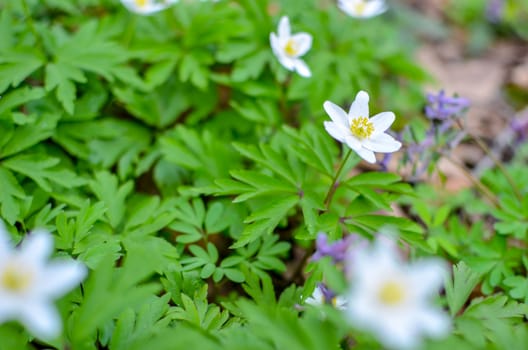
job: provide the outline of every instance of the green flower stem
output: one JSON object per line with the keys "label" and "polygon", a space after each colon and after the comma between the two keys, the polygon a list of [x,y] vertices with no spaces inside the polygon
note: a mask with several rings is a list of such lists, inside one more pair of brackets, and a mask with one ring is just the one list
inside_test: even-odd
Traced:
{"label": "green flower stem", "polygon": [[[507,181],[511,187],[515,195],[519,201],[522,201],[522,195],[519,189],[515,183],[513,179],[503,164],[494,154],[484,141],[478,136],[468,132],[468,134],[477,144],[484,152],[493,162],[505,177]],[[464,128],[460,120],[457,119],[456,122],[461,129],[464,130]]]}
{"label": "green flower stem", "polygon": [[331,186],[330,187],[326,195],[324,202],[325,207],[325,211],[327,211],[332,200],[336,190],[337,190],[339,178],[344,167],[346,163],[352,152],[352,151],[350,148],[344,157],[337,171],[332,180]]}

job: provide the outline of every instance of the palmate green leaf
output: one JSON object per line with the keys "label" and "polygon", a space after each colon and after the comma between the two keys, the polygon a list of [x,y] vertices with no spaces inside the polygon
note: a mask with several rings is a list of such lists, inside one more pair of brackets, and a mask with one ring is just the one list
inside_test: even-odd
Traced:
{"label": "palmate green leaf", "polygon": [[63,212],[65,205],[60,205],[53,208],[51,204],[49,203],[44,206],[27,221],[26,227],[37,227],[45,229],[52,231],[55,227],[55,225],[52,225],[51,222],[56,219],[59,214]]}
{"label": "palmate green leaf", "polygon": [[147,349],[166,350],[186,350],[190,349],[211,350],[218,350],[220,346],[216,339],[205,333],[201,330],[191,325],[182,324],[177,327],[160,330],[151,338],[147,339],[142,339],[130,345],[129,350],[143,350]]}
{"label": "palmate green leaf", "polygon": [[287,126],[283,127],[284,132],[294,139],[297,146],[290,149],[294,153],[307,164],[330,177],[334,175],[335,171],[334,164],[337,158],[337,152],[338,150],[335,144],[323,129],[312,124],[307,124],[302,127],[300,131]]}
{"label": "palmate green leaf", "polygon": [[212,60],[210,56],[206,54],[196,55],[188,54],[184,55],[180,65],[179,72],[179,79],[183,82],[190,81],[193,85],[202,90],[204,90],[207,88],[209,81],[209,71],[207,65],[211,64]]}
{"label": "palmate green leaf", "polygon": [[184,294],[181,295],[182,304],[179,306],[171,308],[167,315],[172,319],[185,321],[204,330],[213,331],[219,331],[226,323],[229,317],[229,313],[226,311],[221,311],[218,306],[208,303],[207,298],[207,285],[203,285],[202,287],[196,290],[192,299],[188,296]]}
{"label": "palmate green leaf", "polygon": [[183,89],[183,86],[179,86],[174,83],[169,84],[165,84],[151,92],[147,94],[143,92],[134,90],[129,87],[125,88],[115,88],[113,91],[116,97],[125,104],[126,109],[134,116],[149,125],[161,128],[165,127],[170,124],[176,122],[179,117],[183,116],[183,113],[191,107],[189,99],[183,92],[174,94],[175,90]]}
{"label": "palmate green leaf", "polygon": [[168,325],[169,319],[163,317],[169,309],[170,294],[166,294],[162,297],[150,296],[145,302],[137,311],[131,308],[124,310],[117,320],[109,345],[109,350],[128,350],[131,344],[149,339],[161,329]]}
{"label": "palmate green leaf", "polygon": [[9,134],[3,134],[5,138],[2,142],[6,142],[0,148],[0,158],[4,158],[20,152],[27,149],[52,136],[55,128],[60,117],[60,115],[54,114],[49,114],[45,113],[36,118],[34,122],[15,127]]}
{"label": "palmate green leaf", "polygon": [[283,179],[289,182],[293,186],[297,186],[301,180],[292,172],[292,168],[285,158],[278,152],[268,145],[262,144],[258,147],[251,145],[244,145],[236,143],[233,145],[242,155],[264,166],[278,175]]}
{"label": "palmate green leaf", "polygon": [[[240,181],[252,186],[251,191],[241,194],[234,199],[235,203],[246,201],[251,198],[264,196],[272,194],[284,195],[285,194],[297,194],[298,190],[297,188],[286,182],[278,180],[274,177],[256,171],[238,170],[234,170],[229,173],[235,178]],[[221,188],[217,194],[222,194],[224,193]]]}
{"label": "palmate green leaf", "polygon": [[370,186],[388,185],[401,181],[401,177],[397,175],[392,173],[383,172],[366,172],[354,176],[344,182],[351,187]]}
{"label": "palmate green leaf", "polygon": [[132,252],[136,253],[140,253],[145,256],[149,256],[151,267],[158,273],[162,274],[172,267],[180,257],[180,253],[176,246],[175,246],[165,239],[161,237],[151,236],[137,236],[135,237],[126,237],[122,238],[122,243],[128,253]]}
{"label": "palmate green leaf", "polygon": [[281,198],[269,199],[269,201],[265,208],[254,211],[249,217],[245,219],[245,223],[250,223],[244,227],[244,230],[236,242],[230,247],[234,249],[239,248],[263,236],[270,234],[284,217],[286,217],[291,209],[298,203],[300,199],[298,195],[291,195]]}
{"label": "palmate green leaf", "polygon": [[498,294],[490,297],[474,299],[463,315],[456,319],[457,332],[473,344],[476,348],[483,348],[487,342],[492,341],[498,336],[497,332],[504,331],[526,316],[528,310],[526,304],[520,304],[514,301],[508,300],[508,297]]}
{"label": "palmate green leaf", "polygon": [[[28,102],[40,99],[46,95],[45,89],[38,87],[32,87],[24,86],[9,92],[3,95],[0,99],[0,119],[3,119],[2,116],[16,107],[23,105]],[[50,116],[51,120],[58,119],[58,117]],[[13,116],[7,118],[10,119],[14,119]]]}
{"label": "palmate green leaf", "polygon": [[162,200],[157,196],[148,196],[136,194],[127,200],[127,206],[123,234],[134,239],[140,240],[146,236],[157,232],[168,226],[177,216],[179,212],[174,208],[180,201],[173,198],[169,198]]}
{"label": "palmate green leaf", "polygon": [[236,166],[240,161],[239,157],[228,142],[218,137],[209,130],[204,130],[201,134],[192,129],[182,126],[178,126],[159,140],[160,141],[162,154],[169,162],[177,165],[194,172],[195,182],[202,184],[207,183],[212,184],[217,179],[227,178],[229,174],[229,169]]}
{"label": "palmate green leaf", "polygon": [[0,189],[0,207],[2,216],[9,224],[13,225],[19,216],[21,209],[20,199],[21,200],[26,198],[24,191],[12,173],[7,169],[0,166]]}
{"label": "palmate green leaf", "polygon": [[453,280],[450,278],[446,278],[445,285],[446,296],[451,316],[455,316],[460,310],[467,300],[469,296],[475,287],[481,280],[481,275],[472,270],[462,261],[453,267]]}
{"label": "palmate green leaf", "polygon": [[133,189],[133,182],[129,181],[120,186],[119,185],[118,180],[116,176],[104,171],[102,171],[95,174],[95,180],[90,181],[89,185],[96,197],[104,203],[107,209],[105,214],[108,219],[111,226],[115,228],[122,222],[125,213],[126,205],[125,201]]}
{"label": "palmate green leaf", "polygon": [[7,50],[0,50],[0,75],[2,78],[0,81],[0,93],[4,92],[9,86],[16,87],[25,79],[42,66],[45,62],[45,57],[38,49],[21,46],[16,48],[10,48]]}
{"label": "palmate green leaf", "polygon": [[54,137],[54,141],[61,145],[70,153],[76,156],[103,167],[108,168],[117,163],[118,173],[121,179],[131,174],[135,172],[134,166],[136,162],[139,162],[140,154],[148,149],[151,143],[152,135],[148,129],[134,122],[110,118],[104,118],[98,120],[86,122],[71,122],[59,124]]}
{"label": "palmate green leaf", "polygon": [[528,304],[528,278],[521,276],[511,276],[504,279],[503,282],[507,287],[511,288],[508,293],[511,297],[518,300],[522,300],[526,304]]}
{"label": "palmate green leaf", "polygon": [[344,332],[345,324],[340,327],[336,327],[336,320],[330,320],[328,315],[321,320],[321,310],[308,311],[301,317],[293,308],[285,307],[276,307],[272,305],[256,305],[246,300],[241,300],[237,303],[247,321],[248,332],[258,339],[262,339],[272,344],[275,349],[309,350],[330,349],[339,349]]}
{"label": "palmate green leaf", "polygon": [[263,276],[267,276],[267,271],[273,270],[274,271],[281,272],[285,271],[285,265],[282,260],[288,253],[290,249],[290,245],[288,242],[280,241],[278,235],[273,234],[264,236],[236,250],[237,255],[233,255],[227,258],[230,262],[234,260],[242,271],[248,271],[263,278]]}
{"label": "palmate green leaf", "polygon": [[51,157],[45,158],[44,154],[21,154],[2,161],[3,166],[28,177],[35,181],[44,191],[51,192],[52,190],[51,183],[67,188],[77,187],[85,184],[87,182],[78,176],[71,170],[59,165],[60,159]]}
{"label": "palmate green leaf", "polygon": [[242,102],[238,102],[234,100],[230,100],[230,106],[241,116],[252,122],[268,125],[275,125],[279,123],[281,116],[276,103],[276,99],[256,99],[248,99]]}
{"label": "palmate green leaf", "polygon": [[[123,74],[124,65],[129,57],[127,51],[116,43],[109,40],[104,32],[99,30],[97,21],[88,21],[81,26],[77,32],[66,39],[62,38],[53,38],[59,44],[54,49],[54,60],[46,65],[45,87],[48,92],[56,89],[57,98],[69,114],[74,114],[74,101],[76,94],[76,83],[85,83],[87,80],[85,72],[89,72],[97,74],[112,82],[117,77],[123,79],[124,76],[132,76],[135,72],[131,70],[126,70],[127,74]],[[141,80],[127,77],[127,83]],[[51,35],[57,35],[54,31]]]}
{"label": "palmate green leaf", "polygon": [[153,272],[148,256],[136,256],[129,253],[121,268],[114,268],[114,257],[107,257],[101,261],[84,284],[84,297],[79,308],[72,313],[72,320],[68,325],[70,329],[72,348],[83,349],[85,344],[93,338],[97,329],[101,328],[127,308],[135,308],[143,304],[145,300],[159,292],[160,286],[154,283],[142,284],[141,282]]}

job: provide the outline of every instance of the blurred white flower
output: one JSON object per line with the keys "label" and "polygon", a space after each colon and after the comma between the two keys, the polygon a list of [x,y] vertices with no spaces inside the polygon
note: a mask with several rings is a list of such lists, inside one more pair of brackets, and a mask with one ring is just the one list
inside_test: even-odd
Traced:
{"label": "blurred white flower", "polygon": [[167,8],[180,0],[164,0],[160,1],[154,0],[121,0],[121,3],[130,11],[138,14],[145,15],[149,15],[163,10]]}
{"label": "blurred white flower", "polygon": [[318,284],[311,296],[306,299],[305,303],[310,305],[317,306],[325,304],[331,304],[336,308],[342,310],[346,308],[347,303],[347,299],[342,296],[337,296],[329,289],[323,284]]}
{"label": "blurred white flower", "polygon": [[373,152],[391,153],[400,149],[401,143],[385,132],[395,120],[395,116],[393,112],[383,112],[376,115],[369,119],[369,96],[365,91],[360,91],[351,105],[348,115],[341,107],[327,100],[323,106],[325,110],[332,120],[324,122],[325,129],[332,137],[341,142],[346,144],[362,158],[371,163],[375,163],[376,159]]}
{"label": "blurred white flower", "polygon": [[338,0],[338,7],[349,16],[357,18],[368,18],[376,16],[386,11],[387,7],[385,0]]}
{"label": "blurred white flower", "polygon": [[444,312],[430,304],[430,298],[437,294],[442,285],[447,272],[445,264],[441,260],[433,259],[418,261],[413,264],[407,264],[402,261],[398,253],[395,243],[391,240],[378,238],[370,249],[355,251],[349,262],[352,281],[352,288],[348,296],[348,306],[345,313],[354,326],[370,331],[376,335],[379,341],[389,348],[406,349],[415,347],[420,344],[422,334],[433,337],[440,337],[446,335],[450,329],[450,319]]}
{"label": "blurred white flower", "polygon": [[275,55],[278,59],[282,66],[291,71],[297,71],[302,77],[311,77],[311,72],[309,68],[303,60],[299,58],[309,51],[312,45],[312,35],[303,32],[291,35],[291,32],[289,20],[287,16],[283,16],[280,20],[278,28],[278,35],[274,33],[270,33],[270,41],[271,47]]}
{"label": "blurred white flower", "polygon": [[84,278],[87,272],[86,267],[79,261],[59,259],[48,262],[48,258],[53,250],[53,243],[52,236],[46,231],[36,230],[26,237],[18,249],[13,248],[3,224],[0,220],[0,323],[11,320],[19,320],[35,337],[43,339],[52,339],[60,335],[62,328],[61,318],[52,302],[77,286]]}

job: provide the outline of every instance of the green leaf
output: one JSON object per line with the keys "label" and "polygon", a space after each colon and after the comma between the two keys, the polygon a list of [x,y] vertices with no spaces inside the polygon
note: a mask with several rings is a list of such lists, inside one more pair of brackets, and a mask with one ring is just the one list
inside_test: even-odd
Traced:
{"label": "green leaf", "polygon": [[126,199],[133,189],[133,183],[129,181],[119,187],[117,177],[107,172],[102,171],[95,174],[95,180],[90,181],[89,185],[92,190],[99,200],[105,203],[107,210],[105,214],[107,217],[111,226],[115,228],[120,224],[124,217],[126,206],[125,201]]}
{"label": "green leaf", "polygon": [[[28,102],[40,99],[46,95],[45,89],[37,87],[32,88],[25,86],[12,91],[7,94],[3,95],[0,99],[0,116],[9,111]],[[58,116],[50,116],[52,126],[54,119],[58,119]]]}
{"label": "green leaf", "polygon": [[0,205],[2,217],[10,224],[13,225],[18,218],[21,209],[19,200],[26,198],[24,191],[10,171],[0,166],[0,189]]}
{"label": "green leaf", "polygon": [[266,207],[256,211],[247,218],[246,218],[245,222],[251,222],[251,224],[246,226],[242,234],[239,238],[236,243],[231,246],[234,249],[241,247],[261,237],[262,236],[270,234],[272,231],[278,224],[299,201],[300,198],[296,195],[288,196],[278,199],[276,199]]}
{"label": "green leaf", "polygon": [[4,158],[20,152],[29,148],[48,138],[53,134],[60,116],[61,115],[43,114],[33,123],[29,123],[15,128],[12,134],[0,151],[0,158]]}
{"label": "green leaf", "polygon": [[455,316],[465,304],[468,298],[475,287],[481,280],[481,275],[475,272],[462,261],[453,266],[453,280],[450,278],[446,278],[445,285],[446,296],[451,316]]}
{"label": "green leaf", "polygon": [[58,158],[48,157],[46,160],[42,155],[34,154],[22,154],[10,158],[2,162],[4,166],[14,171],[24,175],[32,179],[44,190],[48,192],[52,190],[50,182],[54,183],[63,187],[68,188],[76,187],[86,184],[85,180],[79,177],[72,171],[66,168],[64,168],[59,164],[60,160]]}
{"label": "green leaf", "polygon": [[2,78],[0,81],[0,93],[4,92],[9,86],[16,87],[25,79],[44,64],[45,58],[41,52],[31,47],[19,47],[17,48],[10,48],[4,52],[4,50],[0,51],[0,75]]}

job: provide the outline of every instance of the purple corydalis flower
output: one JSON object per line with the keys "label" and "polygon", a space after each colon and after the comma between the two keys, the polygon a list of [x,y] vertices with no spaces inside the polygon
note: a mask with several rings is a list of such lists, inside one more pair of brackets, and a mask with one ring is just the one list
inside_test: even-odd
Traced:
{"label": "purple corydalis flower", "polygon": [[504,0],[489,0],[486,7],[486,17],[490,22],[495,23],[499,22],[501,19],[503,14],[504,8],[504,4],[505,6]]}
{"label": "purple corydalis flower", "polygon": [[323,296],[325,303],[327,303],[331,304],[333,299],[336,297],[336,293],[334,292],[330,289],[323,283],[318,283],[317,287],[318,286]]}
{"label": "purple corydalis flower", "polygon": [[519,113],[519,114],[516,118],[511,121],[510,125],[517,137],[517,142],[521,142],[527,139],[528,137],[528,110],[523,111]]}
{"label": "purple corydalis flower", "polygon": [[[428,93],[427,96],[428,105],[425,108],[425,112],[426,116],[430,119],[436,120],[445,121],[458,114],[464,110],[465,108],[469,107],[470,103],[468,99],[461,97],[450,97],[446,96],[444,90],[442,90],[437,94]],[[440,129],[447,129],[452,123],[447,123],[449,124]]]}
{"label": "purple corydalis flower", "polygon": [[324,257],[328,256],[332,257],[333,261],[336,263],[344,261],[346,257],[346,253],[351,244],[354,239],[353,235],[350,235],[342,239],[329,243],[328,242],[328,236],[324,233],[319,233],[316,239],[316,251],[313,255],[311,259],[313,261],[319,260]]}

